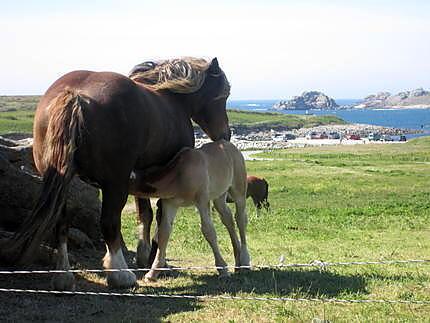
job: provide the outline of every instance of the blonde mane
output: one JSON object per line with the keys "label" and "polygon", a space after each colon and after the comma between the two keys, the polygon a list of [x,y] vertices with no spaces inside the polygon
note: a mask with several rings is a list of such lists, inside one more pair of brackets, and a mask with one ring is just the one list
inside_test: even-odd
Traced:
{"label": "blonde mane", "polygon": [[129,76],[134,81],[143,84],[147,87],[156,91],[164,90],[168,90],[175,93],[192,93],[198,91],[202,86],[206,78],[206,71],[211,63],[205,60],[200,58],[187,57],[183,58],[152,62],[145,62],[134,67]]}

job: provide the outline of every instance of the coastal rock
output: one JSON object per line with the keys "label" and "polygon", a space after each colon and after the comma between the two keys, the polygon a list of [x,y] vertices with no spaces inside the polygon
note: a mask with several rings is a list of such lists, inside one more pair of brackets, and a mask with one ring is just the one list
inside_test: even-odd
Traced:
{"label": "coastal rock", "polygon": [[285,101],[281,101],[273,106],[273,109],[278,110],[304,110],[315,109],[328,110],[337,108],[338,106],[334,99],[331,98],[321,92],[315,91],[306,91],[301,94],[303,95],[293,97],[291,100]]}
{"label": "coastal rock", "polygon": [[423,108],[430,108],[430,91],[427,91],[422,88],[420,88],[410,91],[404,91],[394,95],[388,92],[380,92],[376,94],[367,96],[362,103],[353,106],[356,108]]}
{"label": "coastal rock", "polygon": [[[32,139],[15,140],[0,137],[0,231],[6,231],[11,232],[16,231],[30,214],[42,188],[42,180],[35,170],[32,155]],[[99,247],[103,247],[99,223],[101,207],[98,190],[75,177],[70,185],[67,203],[67,211],[73,218],[72,223],[72,227],[80,232],[91,240],[90,244]]]}

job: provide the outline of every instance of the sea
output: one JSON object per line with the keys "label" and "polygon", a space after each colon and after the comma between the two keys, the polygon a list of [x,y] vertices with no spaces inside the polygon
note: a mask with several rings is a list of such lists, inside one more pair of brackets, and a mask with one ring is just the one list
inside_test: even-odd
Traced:
{"label": "sea", "polygon": [[[278,112],[289,114],[330,115],[335,115],[350,123],[358,123],[376,125],[388,127],[401,128],[407,129],[422,130],[423,134],[409,134],[405,137],[410,138],[421,136],[430,136],[430,109],[379,109],[343,109],[326,111],[320,110],[299,110],[277,111]],[[276,112],[272,108],[274,104],[281,100],[227,100],[227,108],[247,111],[262,112]],[[361,102],[357,99],[335,99],[339,106],[347,106]]]}

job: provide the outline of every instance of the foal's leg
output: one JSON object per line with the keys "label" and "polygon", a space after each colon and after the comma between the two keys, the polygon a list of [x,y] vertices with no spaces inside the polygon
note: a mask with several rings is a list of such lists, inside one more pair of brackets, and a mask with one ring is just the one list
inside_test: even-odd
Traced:
{"label": "foal's leg", "polygon": [[[149,256],[149,264],[152,265],[156,256],[156,255],[158,248],[158,234],[162,216],[162,199],[159,199],[156,204],[157,207],[156,212],[156,225],[155,230],[151,244],[151,248]],[[163,266],[163,267],[167,267],[167,263],[166,262]]]}
{"label": "foal's leg", "polygon": [[251,195],[251,197],[256,208],[257,214],[258,215],[260,215],[262,207],[262,204],[260,200],[253,195]]}
{"label": "foal's leg", "polygon": [[[107,247],[107,252],[104,258],[104,267],[107,269],[126,269],[128,268],[122,252],[121,243],[121,236],[120,232],[121,224],[121,212],[127,200],[128,192],[128,188],[127,184],[122,186],[118,184],[114,185],[110,185],[103,187],[103,195],[101,221],[101,228]],[[110,287],[119,288],[133,287],[136,283],[136,277],[134,273],[130,271],[120,271],[116,272],[107,272],[107,282]]]}
{"label": "foal's leg", "polygon": [[222,222],[227,229],[229,233],[233,249],[235,260],[235,265],[236,267],[240,266],[240,242],[237,235],[233,218],[230,208],[227,206],[225,194],[213,201],[215,209],[217,210],[220,216]]}
{"label": "foal's leg", "polygon": [[233,196],[235,201],[236,207],[236,211],[235,218],[239,231],[241,243],[240,258],[240,266],[250,266],[250,258],[249,253],[247,247],[246,234],[246,230],[248,219],[246,212],[246,200],[244,194],[243,196],[238,194]]}
{"label": "foal's leg", "polygon": [[[210,216],[210,205],[208,200],[197,203],[197,207],[200,215],[201,221],[201,230],[206,239],[210,245],[213,251],[215,260],[215,266],[220,267],[226,267],[227,264],[222,257],[218,245],[217,238],[215,229],[212,220]],[[228,268],[218,269],[220,277],[224,277],[229,276]]]}
{"label": "foal's leg", "polygon": [[146,199],[135,197],[136,208],[137,210],[138,232],[138,242],[136,259],[137,261],[137,266],[141,268],[150,268],[151,264],[149,257],[150,258],[151,247],[150,236],[151,225],[153,220],[153,211],[149,199]]}
{"label": "foal's leg", "polygon": [[[56,239],[57,248],[56,257],[56,262],[55,269],[60,270],[69,270],[70,266],[67,249],[67,242],[69,226],[70,219],[68,218],[65,204],[62,209],[62,214],[58,224],[57,224],[55,233]],[[75,290],[75,279],[73,273],[59,273],[53,275],[51,283],[54,290]]]}
{"label": "foal's leg", "polygon": [[173,224],[174,219],[176,215],[177,210],[177,206],[168,200],[159,200],[158,207],[161,208],[162,215],[159,224],[158,222],[157,232],[158,248],[151,269],[145,276],[145,281],[155,281],[157,278],[160,272],[157,268],[164,268],[166,265],[166,254],[167,244],[169,239]]}

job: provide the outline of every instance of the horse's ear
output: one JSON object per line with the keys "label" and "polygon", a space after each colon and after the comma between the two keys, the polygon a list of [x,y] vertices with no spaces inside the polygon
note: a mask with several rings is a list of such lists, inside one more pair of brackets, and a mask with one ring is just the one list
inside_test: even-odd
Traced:
{"label": "horse's ear", "polygon": [[213,58],[210,64],[208,71],[211,73],[215,73],[215,74],[219,73],[220,70],[217,58],[215,58],[217,57]]}

